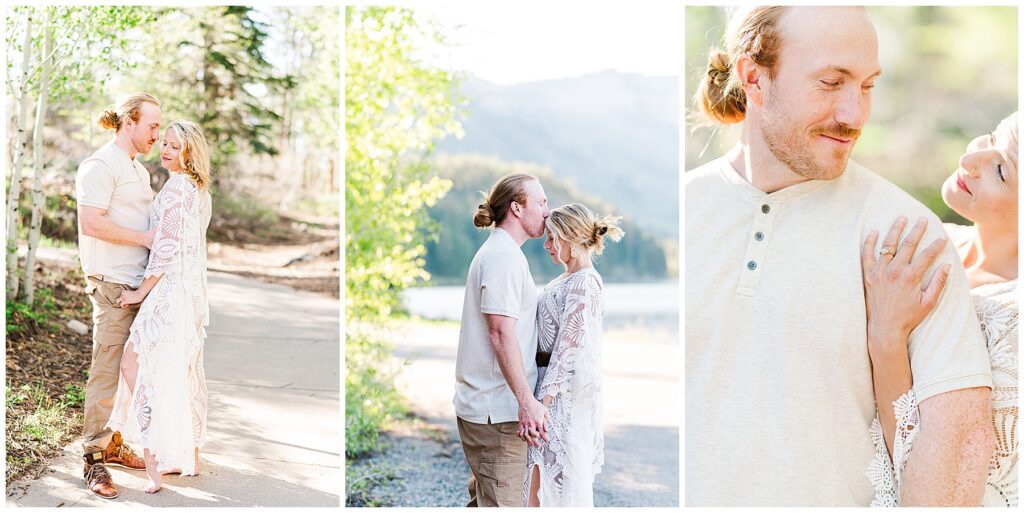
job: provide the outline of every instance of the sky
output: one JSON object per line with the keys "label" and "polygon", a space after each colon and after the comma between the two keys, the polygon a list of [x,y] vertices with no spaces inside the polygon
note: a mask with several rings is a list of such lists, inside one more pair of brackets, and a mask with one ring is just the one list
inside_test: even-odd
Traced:
{"label": "sky", "polygon": [[415,6],[416,10],[431,15],[448,29],[456,46],[449,57],[454,68],[491,82],[504,85],[541,80],[571,77],[609,69],[652,76],[679,75],[683,65],[683,7],[681,2],[648,1],[627,3],[581,2],[479,2]]}

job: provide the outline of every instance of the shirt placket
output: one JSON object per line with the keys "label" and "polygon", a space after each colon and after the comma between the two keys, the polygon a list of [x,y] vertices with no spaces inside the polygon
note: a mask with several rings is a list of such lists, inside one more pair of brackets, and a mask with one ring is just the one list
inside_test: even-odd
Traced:
{"label": "shirt placket", "polygon": [[777,215],[779,202],[765,199],[759,205],[753,219],[752,227],[747,237],[747,243],[738,282],[737,292],[744,295],[753,296],[759,283],[766,264],[767,248]]}

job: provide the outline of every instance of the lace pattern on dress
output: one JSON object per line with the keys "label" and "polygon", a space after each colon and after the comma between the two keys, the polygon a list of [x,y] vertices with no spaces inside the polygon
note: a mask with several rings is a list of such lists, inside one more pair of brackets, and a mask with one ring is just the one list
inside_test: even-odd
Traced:
{"label": "lace pattern on dress", "polygon": [[183,175],[176,174],[169,179],[155,200],[151,221],[158,228],[145,276],[161,277],[144,301],[132,325],[126,347],[134,350],[138,356],[138,370],[134,390],[130,390],[124,378],[120,377],[112,413],[107,425],[154,452],[161,471],[177,468],[185,474],[195,474],[193,448],[206,445],[207,393],[203,363],[203,347],[209,315],[206,298],[205,237],[211,211],[208,193],[200,193],[192,181]]}
{"label": "lace pattern on dress", "polygon": [[[1019,309],[1016,301],[1017,280],[1007,282],[985,285],[972,289],[971,296],[986,342],[992,366],[993,385],[992,400],[992,422],[996,440],[996,447],[990,463],[985,492],[982,502],[984,506],[1018,507],[1017,465],[1018,461],[1018,449],[1016,431],[1019,410],[1018,399],[1018,337]],[[877,452],[866,473],[877,492],[871,506],[899,506],[899,492],[902,481],[902,470],[908,457],[919,426],[919,412],[916,399],[911,390],[894,403],[897,426],[893,455],[895,466],[888,456],[877,415],[872,423],[871,435]]]}
{"label": "lace pattern on dress", "polygon": [[603,462],[601,367],[601,337],[603,312],[602,281],[596,271],[590,268],[551,282],[541,295],[538,307],[539,351],[552,352],[550,364],[539,377],[536,396],[539,400],[546,396],[554,397],[550,407],[549,441],[538,448],[528,448],[528,475],[523,494],[528,493],[534,467],[539,467],[540,485],[539,497],[542,506],[593,506],[593,476],[600,472]]}
{"label": "lace pattern on dress", "polygon": [[896,432],[893,444],[893,458],[890,460],[877,413],[873,420],[870,432],[876,453],[869,467],[868,476],[876,491],[876,496],[871,505],[876,506],[894,507],[899,505],[899,497],[902,480],[902,473],[919,430],[919,414],[915,392],[912,389],[898,398],[893,404],[896,421]]}

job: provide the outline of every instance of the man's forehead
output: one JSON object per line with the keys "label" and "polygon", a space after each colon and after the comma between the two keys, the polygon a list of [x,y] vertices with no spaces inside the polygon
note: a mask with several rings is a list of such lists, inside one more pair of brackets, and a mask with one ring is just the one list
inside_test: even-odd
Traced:
{"label": "man's forehead", "polygon": [[160,107],[152,103],[145,102],[140,105],[140,115],[144,118],[153,122],[159,122],[161,115],[161,111]]}
{"label": "man's forehead", "polygon": [[544,196],[544,192],[543,188],[540,183],[536,180],[529,180],[524,183],[525,189],[528,197],[532,199],[542,199]]}
{"label": "man's forehead", "polygon": [[798,64],[801,69],[812,70],[831,68],[835,71],[853,76],[874,74],[879,70],[877,33],[863,8],[853,7],[792,7],[785,12],[778,22],[783,41],[782,60]]}

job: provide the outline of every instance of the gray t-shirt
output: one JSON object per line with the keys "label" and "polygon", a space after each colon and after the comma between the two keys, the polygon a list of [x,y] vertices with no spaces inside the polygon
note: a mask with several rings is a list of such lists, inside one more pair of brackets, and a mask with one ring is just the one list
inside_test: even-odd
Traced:
{"label": "gray t-shirt", "polygon": [[[898,215],[905,215],[911,225],[924,215],[930,222],[918,252],[944,233],[936,216],[906,193],[851,160],[843,176],[831,181],[807,181],[766,195],[744,180],[725,159],[719,159],[685,174],[685,282],[686,506],[868,506],[875,493],[865,472],[875,453],[869,430],[875,411],[870,361],[867,351],[866,316],[860,258],[861,245],[871,230],[878,230],[882,238]],[[970,301],[965,273],[951,243],[932,268],[948,263],[953,266],[938,305],[910,335],[909,350],[916,394],[921,401],[941,393],[972,387],[990,387],[992,382],[985,343]]]}
{"label": "gray t-shirt", "polygon": [[507,232],[499,228],[494,230],[476,254],[469,268],[464,301],[456,366],[456,383],[454,401],[456,415],[466,421],[481,424],[518,421],[518,404],[502,373],[489,338],[485,314],[496,314],[516,319],[515,334],[520,348],[527,380],[532,392],[538,378],[535,357],[537,349],[536,311],[538,293],[530,272],[527,260],[520,247]]}

